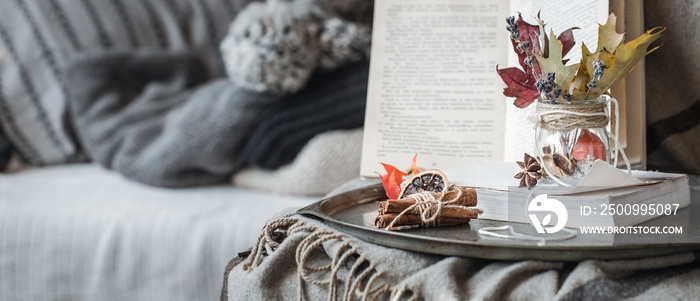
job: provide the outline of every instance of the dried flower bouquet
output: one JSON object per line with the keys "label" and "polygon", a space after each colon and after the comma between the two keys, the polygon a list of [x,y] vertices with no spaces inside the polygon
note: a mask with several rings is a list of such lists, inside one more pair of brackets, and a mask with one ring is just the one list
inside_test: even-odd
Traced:
{"label": "dried flower bouquet", "polygon": [[644,56],[661,46],[648,50],[649,45],[657,39],[666,28],[657,27],[647,31],[635,40],[624,43],[625,35],[615,32],[616,16],[611,12],[605,24],[598,27],[598,47],[591,52],[584,43],[581,48],[582,56],[580,63],[570,64],[562,58],[575,46],[573,28],[566,30],[557,36],[550,30],[548,35],[545,30],[545,24],[537,17],[538,24],[533,25],[523,21],[522,16],[506,18],[507,26],[513,47],[517,54],[522,68],[512,67],[502,69],[496,68],[499,75],[507,86],[502,93],[506,96],[515,98],[514,105],[520,108],[525,108],[539,98],[550,103],[566,103],[575,100],[595,99],[606,93],[613,84],[625,77]]}

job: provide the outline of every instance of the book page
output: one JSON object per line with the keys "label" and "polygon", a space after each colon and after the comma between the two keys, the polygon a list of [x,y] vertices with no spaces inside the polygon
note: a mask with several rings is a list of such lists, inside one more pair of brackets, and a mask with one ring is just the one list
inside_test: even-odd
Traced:
{"label": "book page", "polygon": [[[581,0],[577,1],[563,0],[511,0],[509,10],[510,15],[517,16],[520,12],[524,20],[531,24],[537,24],[536,17],[540,12],[540,19],[546,23],[546,28],[548,35],[550,29],[557,35],[566,30],[573,27],[581,28],[574,31],[574,37],[577,43],[565,58],[572,64],[578,63],[581,58],[581,46],[583,42],[590,49],[597,47],[598,24],[604,24],[608,16],[608,0]],[[505,145],[504,161],[522,161],[524,153],[533,153],[535,136],[534,124],[535,118],[534,104],[525,109],[520,109],[511,104],[513,100],[511,97],[506,108]],[[508,66],[519,66],[517,55],[511,47],[509,47],[508,58]],[[506,67],[502,64],[501,69]]]}
{"label": "book page", "polygon": [[[612,95],[616,98],[620,106],[619,140],[631,164],[633,169],[646,169],[646,133],[644,75],[644,59],[642,59],[625,78],[613,85],[610,90]],[[610,9],[618,15],[617,26],[617,31],[625,33],[627,42],[644,34],[643,3],[639,0],[610,0]],[[618,167],[625,168],[621,155],[618,159]]]}
{"label": "book page", "polygon": [[423,0],[376,0],[375,5],[372,47],[361,168],[361,176],[376,176],[375,171],[383,171],[380,161],[400,167],[409,167],[414,154],[419,154],[418,165],[424,168],[442,168],[466,162],[503,159],[505,110],[506,103],[502,94],[503,85],[495,70],[496,63],[505,63],[510,46],[504,23],[508,10],[508,1],[454,0],[427,1]]}

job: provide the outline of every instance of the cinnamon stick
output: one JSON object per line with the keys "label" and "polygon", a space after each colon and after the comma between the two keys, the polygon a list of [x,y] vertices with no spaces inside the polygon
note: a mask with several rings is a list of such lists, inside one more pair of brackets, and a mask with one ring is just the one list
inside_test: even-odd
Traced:
{"label": "cinnamon stick", "polygon": [[[437,219],[437,225],[453,225],[467,223],[472,219],[477,218],[478,214],[482,213],[482,210],[477,208],[467,208],[463,208],[468,211],[463,217],[451,217],[440,215]],[[393,226],[420,225],[422,224],[421,216],[416,214],[404,214],[397,219]],[[384,228],[390,225],[398,215],[398,214],[393,213],[379,214],[375,220],[375,226],[378,228]]]}
{"label": "cinnamon stick", "polygon": [[[473,212],[474,207],[467,207],[450,205],[446,205],[442,207],[440,212],[440,216],[445,217],[464,219],[465,218],[473,218]],[[398,214],[404,211],[394,212],[388,212],[384,211],[380,208],[378,215],[393,214]],[[408,214],[419,215],[421,211],[417,208],[413,208],[413,209],[405,213]]]}
{"label": "cinnamon stick", "polygon": [[[389,200],[380,202],[379,214],[394,213],[400,213],[416,203],[416,200],[410,197],[406,197],[398,200]],[[477,196],[476,192],[473,188],[459,187],[462,192],[462,196],[454,203],[449,204],[452,205],[456,205],[468,207],[475,206],[477,205]],[[452,200],[458,195],[458,191],[454,190],[450,190],[445,193],[444,200]],[[433,193],[433,195],[437,200],[441,195],[441,193]],[[418,211],[412,211],[408,213],[418,214]]]}

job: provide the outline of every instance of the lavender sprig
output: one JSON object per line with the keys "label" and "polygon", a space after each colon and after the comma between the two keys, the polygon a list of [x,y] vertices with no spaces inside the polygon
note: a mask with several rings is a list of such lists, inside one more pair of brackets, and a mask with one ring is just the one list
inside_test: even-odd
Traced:
{"label": "lavender sprig", "polygon": [[601,79],[604,72],[604,70],[607,66],[606,65],[603,61],[599,60],[595,60],[592,64],[592,65],[594,69],[594,76],[599,80]]}
{"label": "lavender sprig", "polygon": [[523,61],[524,64],[531,66],[535,62],[535,58],[530,52],[530,47],[531,45],[529,41],[520,41],[520,34],[518,25],[516,20],[514,16],[510,16],[505,19],[507,24],[506,28],[510,34],[510,38],[518,43],[516,47],[516,50],[527,54],[526,58]]}
{"label": "lavender sprig", "polygon": [[529,49],[530,45],[530,42],[528,41],[522,41],[521,43],[520,41],[516,47],[517,50],[521,52],[525,52]]}
{"label": "lavender sprig", "polygon": [[[564,98],[568,100],[570,100],[571,95],[567,92],[568,93],[562,93],[564,92],[555,82],[556,75],[555,72],[549,72],[545,78],[538,79],[535,85],[540,95],[543,100],[548,100],[548,102],[553,103],[563,94]],[[567,94],[569,98],[567,98]]]}
{"label": "lavender sprig", "polygon": [[572,101],[572,97],[573,97],[570,93],[566,92],[565,91],[563,97],[567,102],[571,102]]}
{"label": "lavender sprig", "polygon": [[604,70],[607,66],[604,62],[598,59],[593,62],[592,61],[592,66],[594,69],[594,74],[593,72],[594,77],[587,84],[588,90],[586,96],[587,100],[591,90],[591,89],[599,87],[598,86],[596,82],[602,78],[604,71]]}
{"label": "lavender sprig", "polygon": [[509,32],[511,33],[510,38],[514,40],[515,40],[519,39],[520,35],[518,28],[518,25],[516,21],[514,16],[510,16],[506,18],[507,27],[506,27]]}

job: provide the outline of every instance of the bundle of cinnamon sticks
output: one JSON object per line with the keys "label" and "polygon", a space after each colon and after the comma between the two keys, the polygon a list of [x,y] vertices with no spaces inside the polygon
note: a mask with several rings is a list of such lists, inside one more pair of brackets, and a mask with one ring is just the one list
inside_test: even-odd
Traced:
{"label": "bundle of cinnamon sticks", "polygon": [[[472,219],[477,218],[483,211],[473,206],[477,206],[477,196],[476,192],[473,188],[459,187],[456,189],[447,191],[444,195],[437,193],[432,194],[434,199],[440,199],[444,201],[450,201],[449,204],[442,206],[437,217],[436,226],[463,224],[468,222]],[[409,196],[401,199],[382,201],[375,222],[376,228],[387,228],[393,221],[393,227],[406,226],[420,226],[424,224],[424,221],[420,214],[420,209],[414,206],[418,201],[414,198]],[[400,214],[412,206],[414,207],[402,215]]]}

